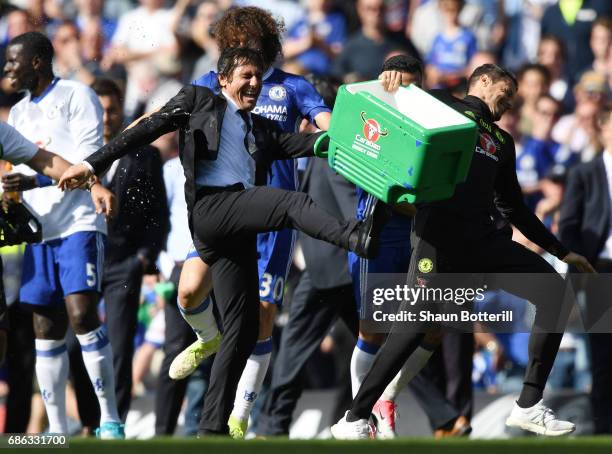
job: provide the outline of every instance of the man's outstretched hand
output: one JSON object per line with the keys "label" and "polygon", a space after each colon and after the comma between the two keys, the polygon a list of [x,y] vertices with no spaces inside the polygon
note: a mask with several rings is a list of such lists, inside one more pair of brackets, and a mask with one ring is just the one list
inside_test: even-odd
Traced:
{"label": "man's outstretched hand", "polygon": [[596,273],[596,271],[586,258],[580,255],[573,252],[571,252],[565,256],[562,261],[568,264],[576,267],[580,272],[587,273]]}
{"label": "man's outstretched hand", "polygon": [[107,219],[113,217],[116,211],[116,199],[113,193],[96,180],[94,175],[86,165],[82,164],[75,164],[68,168],[62,175],[57,185],[62,191],[76,189],[90,189],[92,200],[98,214],[104,214]]}
{"label": "man's outstretched hand", "polygon": [[62,175],[59,181],[57,186],[63,191],[68,190],[79,188],[85,186],[89,179],[94,176],[92,172],[85,165],[81,164],[75,164],[68,168]]}

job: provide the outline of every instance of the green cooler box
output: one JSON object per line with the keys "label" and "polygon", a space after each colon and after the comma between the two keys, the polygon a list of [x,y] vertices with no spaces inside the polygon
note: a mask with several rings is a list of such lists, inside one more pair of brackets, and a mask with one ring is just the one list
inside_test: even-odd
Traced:
{"label": "green cooler box", "polygon": [[415,86],[401,87],[394,93],[385,92],[379,80],[341,86],[334,107],[329,132],[330,142],[328,152],[319,152],[318,145],[322,139],[315,146],[315,155],[322,157],[327,157],[332,168],[347,179],[383,201],[392,204],[402,202],[414,203],[446,199],[453,195],[456,184],[464,181],[467,176],[477,136],[477,125],[471,120]]}

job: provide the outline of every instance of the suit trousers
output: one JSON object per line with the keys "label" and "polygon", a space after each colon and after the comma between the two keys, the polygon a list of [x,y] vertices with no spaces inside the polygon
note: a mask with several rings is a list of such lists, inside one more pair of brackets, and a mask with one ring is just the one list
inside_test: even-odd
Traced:
{"label": "suit trousers", "polygon": [[178,287],[182,266],[176,265],[169,280],[175,284],[175,291],[169,302],[164,308],[165,324],[165,340],[163,348],[164,356],[159,374],[155,405],[156,420],[155,425],[155,432],[157,436],[170,435],[174,433],[185,395],[189,378],[178,380],[172,380],[169,376],[169,369],[172,362],[179,353],[197,339],[191,328],[182,317],[176,303]]}
{"label": "suit trousers", "polygon": [[213,364],[200,425],[200,433],[228,434],[227,421],[232,410],[237,385],[248,358],[252,352],[257,340],[259,325],[259,282],[257,261],[256,234],[288,227],[298,229],[315,238],[324,240],[345,249],[349,249],[349,235],[359,226],[358,221],[341,221],[322,210],[306,194],[269,187],[256,187],[244,190],[240,184],[224,188],[202,188],[198,193],[197,201],[191,214],[199,254],[211,268],[216,305],[224,331],[223,339]]}
{"label": "suit trousers", "polygon": [[[466,333],[446,332],[443,337],[441,346],[436,351],[423,371],[423,375],[427,378],[428,382],[434,384],[457,410],[459,414],[471,419],[473,406],[472,362],[474,351],[474,337],[472,333]],[[443,425],[432,425],[434,429],[441,428]]]}
{"label": "suit trousers", "polygon": [[120,262],[105,263],[103,283],[103,294],[106,312],[106,323],[113,354],[113,362],[115,374],[115,384],[117,404],[120,417],[124,423],[130,407],[132,388],[132,366],[134,351],[134,338],[136,333],[143,268],[141,261],[135,256],[131,256]]}

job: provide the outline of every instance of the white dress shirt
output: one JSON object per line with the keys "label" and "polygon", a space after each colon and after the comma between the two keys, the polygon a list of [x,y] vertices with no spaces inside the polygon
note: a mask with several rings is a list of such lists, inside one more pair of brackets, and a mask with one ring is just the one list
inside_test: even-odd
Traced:
{"label": "white dress shirt", "polygon": [[[223,187],[241,183],[247,188],[253,187],[255,178],[255,161],[246,150],[244,139],[247,132],[247,125],[238,111],[238,106],[229,96],[222,92],[228,102],[222,124],[219,148],[216,160],[202,160],[197,163],[196,176],[196,187],[204,186]],[[249,133],[248,138],[249,142],[254,142],[253,134]],[[248,117],[251,122],[250,112]]]}
{"label": "white dress shirt", "polygon": [[166,162],[163,167],[163,174],[170,216],[170,220],[171,228],[167,238],[166,249],[167,253],[171,256],[174,262],[183,261],[187,254],[192,243],[191,234],[188,227],[188,212],[184,192],[185,178],[179,157],[176,157]]}
{"label": "white dress shirt", "polygon": [[612,260],[612,152],[604,149],[603,156],[603,160],[607,179],[610,202],[610,210],[609,231],[607,240],[601,253],[600,254],[599,258],[608,260]]}

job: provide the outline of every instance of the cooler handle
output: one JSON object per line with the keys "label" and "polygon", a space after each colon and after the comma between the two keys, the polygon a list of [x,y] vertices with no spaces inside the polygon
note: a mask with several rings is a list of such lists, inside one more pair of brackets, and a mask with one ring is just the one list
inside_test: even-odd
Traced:
{"label": "cooler handle", "polygon": [[328,150],[324,151],[320,150],[319,149],[322,143],[327,139],[328,139],[328,134],[329,133],[325,132],[319,136],[316,141],[313,148],[314,150],[314,155],[321,158],[328,158]]}

